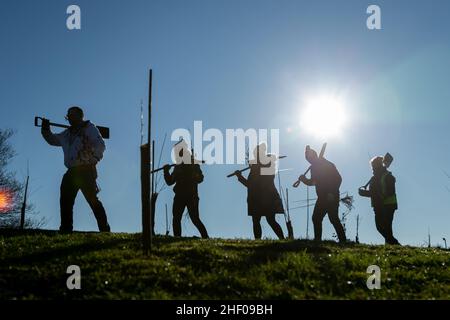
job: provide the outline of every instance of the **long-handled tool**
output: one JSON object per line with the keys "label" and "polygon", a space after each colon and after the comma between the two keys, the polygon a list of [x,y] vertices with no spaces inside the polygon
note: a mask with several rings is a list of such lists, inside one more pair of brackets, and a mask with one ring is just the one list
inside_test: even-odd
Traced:
{"label": "long-handled tool", "polygon": [[[110,131],[108,127],[98,126],[96,126],[99,131],[101,135],[104,139],[109,139],[110,137]],[[37,127],[42,127],[42,120],[46,119],[42,117],[35,117],[34,121],[34,125]],[[67,125],[50,122],[50,126],[58,127],[63,128],[68,128],[71,126]]]}
{"label": "long-handled tool", "polygon": [[[319,158],[323,158],[325,150],[326,150],[327,144],[328,143],[324,143],[322,146],[320,153]],[[299,178],[295,183],[294,181],[293,187],[296,188],[300,185],[301,181]],[[310,165],[303,175],[305,175],[311,170],[311,166]],[[307,148],[309,147],[308,145]]]}
{"label": "long-handled tool", "polygon": [[[392,155],[391,155],[388,151],[383,158],[383,164],[386,169],[391,165],[394,159]],[[372,180],[372,178],[368,179],[370,180],[363,186],[359,188],[361,189],[365,189],[364,190],[368,187]]]}
{"label": "long-handled tool", "polygon": [[286,188],[286,206],[287,216],[286,225],[288,232],[288,238],[290,239],[294,239],[294,234],[292,224],[292,220],[291,222],[290,216],[289,199],[288,188]]}
{"label": "long-handled tool", "polygon": [[[164,169],[164,165],[163,167],[158,168],[150,171],[151,174],[158,172]],[[168,165],[169,167],[170,168],[174,167],[176,164],[172,164]]]}
{"label": "long-handled tool", "polygon": [[[250,166],[247,167],[243,169],[239,170],[236,170],[241,173],[246,171],[250,169],[252,167]],[[226,176],[229,178],[236,175],[236,171],[232,173]],[[277,157],[277,159],[282,159],[288,157],[286,156],[281,156]]]}
{"label": "long-handled tool", "polygon": [[286,210],[284,211],[284,215],[287,231],[288,229],[288,237],[289,239],[293,239],[294,237],[292,223],[290,218],[289,209],[289,201],[288,188],[286,188],[286,193],[284,197],[281,181],[280,169],[279,171],[278,169],[278,183],[279,191],[282,203],[284,200]]}
{"label": "long-handled tool", "polygon": [[[207,162],[204,160],[198,160],[191,156],[191,164],[203,164]],[[151,170],[150,172],[151,174],[154,173],[158,172],[164,169],[165,166],[159,168]],[[178,164],[171,164],[170,163],[169,168],[171,168],[177,165]],[[192,154],[193,154],[193,149],[192,152],[191,150]]]}

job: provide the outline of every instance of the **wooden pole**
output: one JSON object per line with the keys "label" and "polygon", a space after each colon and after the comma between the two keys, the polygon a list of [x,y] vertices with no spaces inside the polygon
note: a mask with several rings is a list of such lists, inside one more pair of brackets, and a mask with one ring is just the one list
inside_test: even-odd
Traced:
{"label": "wooden pole", "polygon": [[288,188],[286,188],[286,206],[288,217],[289,222],[290,220],[290,214],[289,201],[289,197]]}
{"label": "wooden pole", "polygon": [[307,186],[307,215],[306,234],[306,238],[309,239],[309,186]]}
{"label": "wooden pole", "polygon": [[288,219],[290,219],[289,204],[289,199],[288,188],[286,188],[286,204],[288,216]]}
{"label": "wooden pole", "polygon": [[286,206],[288,218],[287,229],[288,227],[288,236],[290,239],[294,239],[294,234],[292,224],[290,217],[289,199],[288,187],[287,189],[286,187]]}
{"label": "wooden pole", "polygon": [[150,175],[151,187],[151,218],[150,216],[151,222],[151,228],[150,241],[152,246],[153,235],[155,234],[154,228],[155,222],[155,216],[156,204],[157,196],[155,192],[155,182],[153,170],[154,170],[155,150],[155,142],[153,139],[152,143],[151,152],[151,171]]}
{"label": "wooden pole", "polygon": [[152,185],[151,184],[152,195],[155,191],[155,184],[154,173],[155,167],[154,169],[155,155],[155,140],[152,141],[152,145],[151,166],[151,177]]}
{"label": "wooden pole", "polygon": [[[148,140],[149,148],[152,141],[151,133],[152,123],[152,69],[150,69],[149,72],[149,82],[148,105]],[[152,233],[150,229],[152,225],[152,221],[153,212],[151,204],[148,212],[150,221],[148,228],[149,228],[150,238],[150,243],[149,250],[153,249],[152,248]],[[150,165],[146,167],[147,173],[149,177],[149,188],[151,188],[152,184],[152,176],[149,171],[151,167],[151,160],[150,156],[151,154],[150,151],[148,155],[149,159],[149,163]],[[150,193],[150,197],[149,197],[148,201],[149,205],[151,203],[151,199],[152,193]]]}
{"label": "wooden pole", "polygon": [[165,235],[168,236],[169,236],[169,232],[168,219],[167,202],[165,205],[166,224],[166,231]]}
{"label": "wooden pole", "polygon": [[150,69],[149,72],[149,84],[148,103],[148,143],[150,144],[152,140],[151,139],[151,127],[152,109],[152,69]]}
{"label": "wooden pole", "polygon": [[140,146],[141,165],[141,195],[142,217],[142,238],[144,254],[148,255],[150,248],[150,214],[149,216],[150,208],[150,184],[149,163],[149,144],[145,144]]}
{"label": "wooden pole", "polygon": [[355,242],[358,243],[359,243],[359,213],[357,216],[357,222],[356,233],[356,237]]}
{"label": "wooden pole", "polygon": [[151,230],[152,222],[151,190],[152,182],[150,171],[151,165],[151,152],[150,148],[151,138],[151,129],[152,107],[152,69],[149,70],[148,105],[148,140],[146,144],[141,145],[140,149],[141,161],[141,195],[142,217],[142,238],[144,254],[148,254],[152,246],[152,234]]}
{"label": "wooden pole", "polygon": [[141,114],[140,115],[140,123],[141,129],[140,134],[141,132],[141,138],[140,142],[141,146],[143,144],[144,134],[144,118],[143,105],[143,101],[141,98],[140,110]]}

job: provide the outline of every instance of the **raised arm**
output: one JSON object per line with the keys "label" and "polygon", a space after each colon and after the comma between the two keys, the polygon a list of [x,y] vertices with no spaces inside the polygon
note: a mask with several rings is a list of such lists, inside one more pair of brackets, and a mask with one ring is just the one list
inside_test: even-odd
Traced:
{"label": "raised arm", "polygon": [[49,119],[43,119],[42,122],[41,133],[43,137],[49,145],[56,146],[62,146],[62,141],[61,143],[62,137],[62,133],[58,134],[53,134],[50,129]]}
{"label": "raised arm", "polygon": [[315,184],[314,180],[312,179],[308,179],[305,175],[301,175],[299,178],[299,180],[305,184],[305,185],[310,186],[314,186]]}
{"label": "raised arm", "polygon": [[[164,168],[164,179],[167,184],[168,185],[170,186],[174,184],[175,182],[174,175],[170,173],[170,165],[165,165]],[[174,170],[175,172],[175,169]]]}
{"label": "raised arm", "polygon": [[234,172],[237,177],[239,182],[245,186],[246,187],[248,187],[248,180],[242,176],[242,173],[238,170]]}

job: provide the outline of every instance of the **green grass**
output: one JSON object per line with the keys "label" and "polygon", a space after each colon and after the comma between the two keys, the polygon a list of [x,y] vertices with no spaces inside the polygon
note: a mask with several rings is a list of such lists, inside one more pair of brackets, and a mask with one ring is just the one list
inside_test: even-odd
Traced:
{"label": "green grass", "polygon": [[[0,230],[0,299],[245,299],[450,299],[450,250],[427,248],[358,245],[352,244],[341,246],[332,242],[325,242],[319,245],[304,240],[268,241],[210,239],[206,240],[187,238],[157,237],[154,241],[154,249],[148,257],[143,255],[140,245],[140,234],[121,234],[77,233],[70,235],[60,235],[52,231],[29,231],[25,232]],[[81,290],[68,290],[66,286],[66,268],[73,264],[81,267]],[[381,267],[381,290],[369,290],[366,286],[367,277],[366,268],[373,263]]]}

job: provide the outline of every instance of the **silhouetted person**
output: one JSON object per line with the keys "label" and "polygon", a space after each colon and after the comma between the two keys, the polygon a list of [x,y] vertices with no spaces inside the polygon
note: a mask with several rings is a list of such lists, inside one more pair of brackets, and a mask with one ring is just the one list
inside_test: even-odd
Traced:
{"label": "silhouetted person", "polygon": [[200,219],[199,212],[198,184],[202,182],[204,178],[199,165],[194,160],[186,146],[184,146],[179,151],[180,161],[175,165],[172,173],[170,173],[170,166],[168,165],[164,166],[164,179],[169,186],[175,184],[173,189],[175,194],[173,205],[173,228],[174,236],[181,237],[182,232],[181,225],[182,216],[185,209],[187,207],[189,216],[192,222],[200,232],[202,238],[208,238],[208,234],[204,225]]}
{"label": "silhouetted person", "polygon": [[376,227],[379,232],[385,239],[386,244],[400,245],[398,241],[393,235],[392,224],[395,210],[398,209],[395,186],[396,179],[392,174],[383,164],[383,157],[378,157],[372,158],[371,163],[373,174],[373,176],[370,181],[368,191],[363,187],[359,188],[359,195],[371,198],[371,204],[374,210]]}
{"label": "silhouetted person", "polygon": [[77,106],[69,107],[66,119],[71,124],[69,128],[58,134],[53,134],[50,129],[49,120],[43,118],[41,132],[43,137],[51,146],[61,146],[64,153],[64,164],[68,169],[63,177],[60,189],[60,206],[61,222],[60,231],[63,233],[70,233],[73,229],[73,209],[75,198],[80,189],[92,209],[97,221],[98,227],[101,232],[109,232],[110,230],[105,210],[97,195],[99,191],[96,181],[97,177],[96,164],[102,159],[105,148],[105,144],[96,126],[89,121],[84,120],[83,110]]}
{"label": "silhouetted person", "polygon": [[338,215],[340,196],[340,192],[339,190],[342,180],[341,176],[333,163],[323,158],[319,158],[315,151],[308,146],[306,147],[305,156],[306,160],[311,164],[311,177],[309,180],[305,175],[301,175],[299,178],[303,183],[309,186],[315,186],[316,189],[317,199],[312,217],[314,228],[314,237],[315,241],[321,241],[322,235],[322,222],[324,217],[328,214],[329,219],[333,226],[341,243],[346,242],[345,232]]}
{"label": "silhouetted person", "polygon": [[284,213],[282,202],[274,183],[275,175],[275,164],[276,156],[266,154],[266,144],[260,144],[255,148],[254,153],[255,160],[250,162],[250,172],[247,179],[243,177],[240,171],[235,171],[237,178],[243,185],[247,187],[247,193],[248,215],[252,217],[253,227],[253,231],[255,239],[261,239],[262,233],[260,221],[263,215],[279,239],[284,239],[283,232],[281,226],[276,222],[276,213]]}

